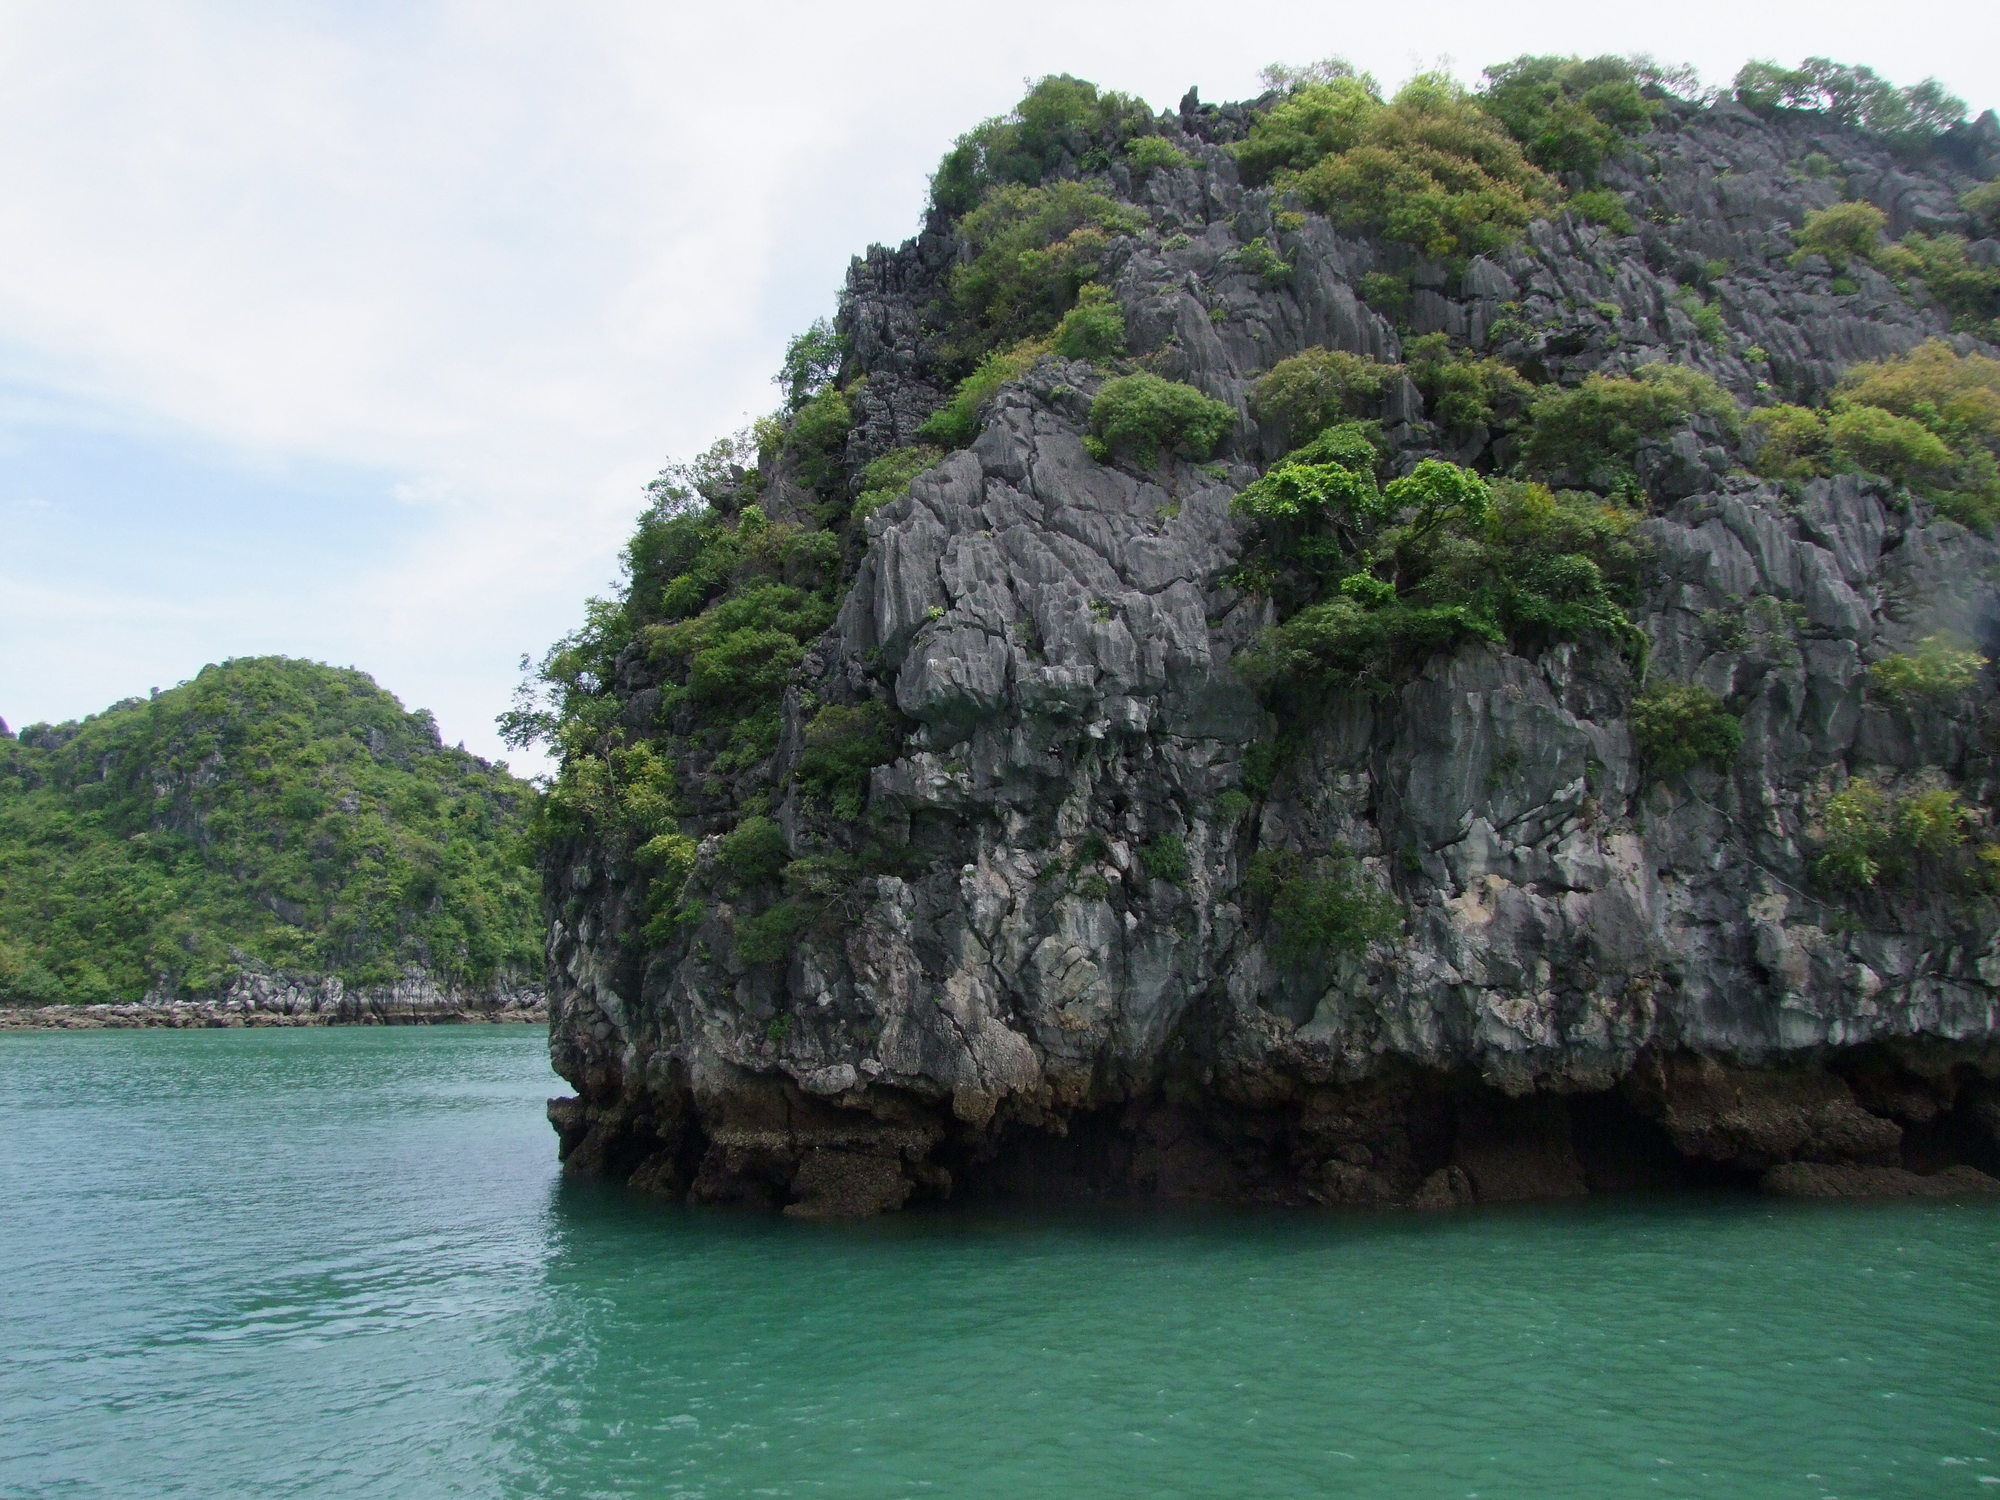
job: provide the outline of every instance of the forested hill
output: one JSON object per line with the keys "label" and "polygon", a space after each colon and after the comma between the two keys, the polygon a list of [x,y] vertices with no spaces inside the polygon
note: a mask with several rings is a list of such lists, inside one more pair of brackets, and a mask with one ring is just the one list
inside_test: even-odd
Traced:
{"label": "forested hill", "polygon": [[502,768],[441,744],[429,713],[408,711],[363,672],[279,657],[252,657],[207,666],[192,680],[145,700],[129,699],[81,722],[30,726],[0,741],[0,1003],[92,1002],[213,995],[246,968],[340,978],[354,986],[384,984],[418,967],[440,982],[473,986],[540,970],[536,889],[522,846],[533,790]]}

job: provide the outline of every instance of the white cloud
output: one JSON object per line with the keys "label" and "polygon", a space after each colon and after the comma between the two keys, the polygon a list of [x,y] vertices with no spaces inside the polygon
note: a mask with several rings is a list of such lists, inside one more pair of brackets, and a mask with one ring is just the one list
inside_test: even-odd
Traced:
{"label": "white cloud", "polygon": [[1523,50],[1648,50],[1725,76],[1745,55],[1827,51],[1908,80],[1932,71],[1971,94],[1998,37],[1991,6],[1684,5],[1671,14],[1579,4],[1378,6],[1173,1],[1004,7],[630,4],[126,5],[76,0],[59,6],[8,5],[0,31],[0,192],[11,222],[0,242],[0,421],[31,425],[44,407],[86,413],[112,431],[179,431],[254,463],[335,462],[375,474],[421,524],[399,531],[378,560],[285,585],[263,576],[187,615],[165,567],[159,595],[127,599],[116,630],[88,592],[52,580],[35,611],[5,610],[9,646],[40,665],[16,670],[16,715],[74,713],[134,690],[169,648],[191,654],[178,670],[283,639],[362,665],[480,749],[511,684],[513,659],[574,621],[584,592],[604,585],[644,477],[765,406],[784,333],[829,308],[849,254],[914,229],[926,172],[953,135],[1012,102],[1026,76],[1069,70],[1170,106],[1191,80],[1211,99],[1252,93],[1261,63],[1341,53],[1394,80],[1448,48],[1467,70]]}

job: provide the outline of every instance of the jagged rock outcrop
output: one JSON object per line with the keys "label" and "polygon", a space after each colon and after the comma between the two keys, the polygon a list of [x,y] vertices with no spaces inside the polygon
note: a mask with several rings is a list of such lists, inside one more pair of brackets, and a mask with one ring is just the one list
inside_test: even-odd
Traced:
{"label": "jagged rock outcrop", "polygon": [[[1744,749],[1733,767],[1649,777],[1628,723],[1636,665],[1611,643],[1567,642],[1529,656],[1481,643],[1440,654],[1393,695],[1338,698],[1306,722],[1276,724],[1235,663],[1271,622],[1270,603],[1225,581],[1245,538],[1229,500],[1281,452],[1284,437],[1245,416],[1220,462],[1132,468],[1093,460],[1083,442],[1097,371],[1048,359],[992,402],[979,435],[870,517],[836,625],[811,648],[787,698],[770,809],[796,843],[808,816],[788,778],[811,707],[884,695],[916,728],[868,785],[869,817],[913,862],[860,878],[779,963],[734,956],[732,894],[709,837],[691,878],[693,924],[670,939],[646,938],[639,868],[581,838],[550,858],[552,1055],[579,1095],[550,1107],[570,1167],[693,1198],[849,1214],[982,1189],[1426,1205],[1551,1196],[1643,1183],[1746,1181],[1801,1195],[1990,1188],[2000,1163],[2000,950],[1991,909],[1917,891],[1834,895],[1811,873],[1827,797],[1854,774],[1912,787],[1940,777],[1990,807],[1999,745],[1991,712],[1941,714],[1869,696],[1867,664],[1942,630],[2000,648],[2000,546],[1860,473],[1784,485],[1751,476],[1725,438],[1699,424],[1640,451],[1648,561],[1634,610],[1654,673],[1708,687],[1741,717]],[[1822,265],[1791,266],[1791,229],[1847,191],[1882,206],[1896,229],[1966,229],[1962,152],[1914,158],[1821,120],[1677,105],[1604,174],[1636,220],[1623,235],[1564,214],[1458,273],[1310,214],[1285,240],[1289,280],[1253,275],[1236,252],[1275,229],[1276,198],[1243,185],[1227,150],[1247,116],[1188,103],[1162,127],[1193,166],[1109,178],[1150,224],[1112,244],[1105,277],[1153,369],[1237,406],[1273,362],[1315,344],[1394,361],[1407,333],[1442,332],[1553,382],[1665,360],[1706,371],[1739,397],[1822,398],[1847,366],[1952,335],[1945,314],[1862,265],[1837,295]],[[961,247],[941,222],[910,244],[856,260],[840,313],[857,387],[848,471],[916,436],[949,387],[925,313]],[[1277,952],[1244,892],[1252,851],[1345,849],[1402,907],[1403,936],[1327,962]],[[1406,383],[1384,427],[1405,453],[1492,459],[1499,434],[1438,436]],[[1378,271],[1405,272],[1414,291],[1400,332],[1356,291]],[[1681,293],[1690,266],[1703,269],[1729,337],[1705,337]],[[1283,732],[1292,753],[1260,773],[1256,748]],[[1168,876],[1146,854],[1170,838],[1187,858]],[[785,514],[782,473],[762,503]]]}

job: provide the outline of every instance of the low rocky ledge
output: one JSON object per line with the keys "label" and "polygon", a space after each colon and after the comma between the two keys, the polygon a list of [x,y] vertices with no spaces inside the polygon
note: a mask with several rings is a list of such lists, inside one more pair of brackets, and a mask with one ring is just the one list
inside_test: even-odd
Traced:
{"label": "low rocky ledge", "polygon": [[350,988],[338,977],[271,973],[245,973],[216,995],[184,999],[153,995],[133,1002],[0,1007],[0,1029],[216,1028],[336,1025],[411,1025],[469,1023],[547,1023],[548,1009],[542,986],[509,978],[480,988],[441,983],[421,971],[413,971],[389,985]]}

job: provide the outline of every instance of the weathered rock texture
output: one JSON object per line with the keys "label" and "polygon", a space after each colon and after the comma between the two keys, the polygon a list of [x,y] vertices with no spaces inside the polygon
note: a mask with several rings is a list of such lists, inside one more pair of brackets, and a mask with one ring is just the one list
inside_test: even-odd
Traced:
{"label": "weathered rock texture", "polygon": [[[550,1107],[570,1167],[693,1198],[849,1214],[978,1190],[1441,1206],[1651,1183],[1759,1181],[1788,1194],[1983,1187],[2000,1161],[2000,954],[1990,913],[1918,896],[1829,897],[1809,873],[1824,799],[1854,773],[1905,786],[1938,777],[1989,806],[1996,786],[1993,717],[1882,707],[1863,692],[1867,663],[1940,629],[2000,647],[2000,548],[1859,476],[1785,489],[1756,479],[1699,428],[1642,453],[1653,561],[1638,610],[1655,673],[1708,685],[1744,716],[1741,761],[1664,784],[1642,777],[1627,720],[1633,669],[1610,647],[1562,646],[1532,660],[1480,645],[1441,656],[1395,697],[1339,703],[1315,723],[1275,726],[1230,664],[1269,616],[1218,580],[1242,544],[1227,502],[1283,445],[1245,418],[1220,464],[1136,472],[1091,461],[1080,440],[1096,373],[1053,361],[1001,395],[977,439],[876,514],[839,622],[811,655],[789,705],[774,814],[792,831],[804,816],[784,777],[806,703],[886,693],[919,729],[871,786],[871,812],[921,857],[922,874],[871,878],[778,965],[733,962],[728,886],[698,868],[699,928],[663,947],[640,936],[635,871],[588,845],[550,861],[552,1055],[579,1093]],[[1767,121],[1729,106],[1675,109],[1607,174],[1639,224],[1623,237],[1564,215],[1457,277],[1418,261],[1411,318],[1562,381],[1664,358],[1706,370],[1742,397],[1821,398],[1844,367],[1950,334],[1944,314],[1859,267],[1857,293],[1835,296],[1823,268],[1789,266],[1790,229],[1849,185],[1904,227],[1968,227],[1954,205],[1992,121],[1916,163],[1823,121]],[[1117,183],[1153,227],[1114,246],[1111,284],[1155,369],[1234,403],[1272,362],[1316,343],[1394,360],[1401,338],[1354,290],[1368,271],[1413,264],[1401,247],[1344,235],[1316,216],[1283,240],[1292,279],[1270,287],[1232,254],[1274,224],[1272,195],[1243,187],[1225,150],[1244,114],[1187,105],[1168,131],[1198,165]],[[850,465],[907,442],[944,393],[921,314],[958,249],[946,225],[855,262],[840,316],[863,387]],[[1252,849],[1350,847],[1406,908],[1406,936],[1332,966],[1280,963],[1240,895]],[[1246,750],[1283,726],[1302,747],[1244,813]],[[1708,262],[1727,337],[1707,343],[1683,311],[1680,278]],[[1186,843],[1185,880],[1149,879],[1136,851],[1166,834]],[[1408,388],[1391,438],[1426,452],[1421,398]],[[1832,179],[1800,169],[1812,152],[1843,164]],[[1482,438],[1446,456],[1491,460]]]}
{"label": "weathered rock texture", "polygon": [[134,1003],[0,1007],[0,1029],[91,1029],[145,1027],[186,1028],[280,1026],[434,1024],[469,1022],[546,1022],[549,1013],[542,986],[504,977],[478,987],[440,983],[423,971],[413,971],[393,984],[350,989],[337,977],[245,971],[217,995],[188,999],[156,995]]}

